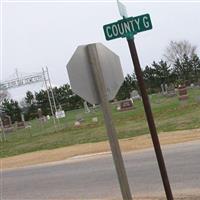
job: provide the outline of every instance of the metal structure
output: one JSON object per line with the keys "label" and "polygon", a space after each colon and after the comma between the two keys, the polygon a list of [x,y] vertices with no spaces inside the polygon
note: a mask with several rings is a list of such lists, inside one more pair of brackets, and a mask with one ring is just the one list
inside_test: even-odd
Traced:
{"label": "metal structure", "polygon": [[[43,79],[46,87],[48,98],[51,111],[53,118],[55,128],[56,130],[56,119],[55,121],[57,109],[55,101],[55,99],[51,83],[49,74],[48,69],[46,66],[46,72],[44,68],[42,68]],[[52,106],[51,98],[52,96],[53,104]],[[54,106],[54,111],[53,109]],[[59,118],[58,121],[59,123]]]}
{"label": "metal structure", "polygon": [[16,68],[15,77],[15,78],[9,80],[3,81],[5,82],[0,82],[0,91],[8,90],[11,89],[21,87],[28,85],[37,83],[42,82],[44,83],[47,91],[49,103],[54,122],[54,125],[56,125],[55,116],[56,111],[57,113],[57,108],[54,95],[50,78],[47,66],[46,68],[42,68],[42,72],[39,72],[28,75],[23,76],[19,76],[18,70]]}
{"label": "metal structure", "polygon": [[16,78],[2,82],[0,84],[0,90],[6,90],[19,87],[27,85],[36,83],[41,82],[45,81],[44,80],[44,77],[42,72],[36,73],[30,75],[19,77],[18,72],[16,69]]}

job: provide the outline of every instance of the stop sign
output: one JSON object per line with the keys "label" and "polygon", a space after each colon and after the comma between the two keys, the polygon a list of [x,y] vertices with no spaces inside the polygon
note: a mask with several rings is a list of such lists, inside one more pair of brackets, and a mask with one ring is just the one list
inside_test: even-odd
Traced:
{"label": "stop sign", "polygon": [[[88,102],[92,104],[99,104],[100,102],[92,72],[92,67],[96,67],[91,65],[90,61],[88,56],[87,45],[78,46],[69,62],[68,61],[67,68],[71,86],[73,92],[81,97]],[[100,43],[95,43],[102,72],[104,81],[106,87],[108,100],[112,100],[114,98],[123,82],[124,78],[120,62],[119,56]]]}

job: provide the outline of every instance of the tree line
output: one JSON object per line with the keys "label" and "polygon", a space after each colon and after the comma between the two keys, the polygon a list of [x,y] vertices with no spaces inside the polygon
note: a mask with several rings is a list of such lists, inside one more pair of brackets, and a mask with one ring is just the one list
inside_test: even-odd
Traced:
{"label": "tree line", "polygon": [[[183,84],[188,85],[192,83],[198,83],[200,79],[200,59],[196,52],[196,47],[191,45],[188,41],[173,42],[173,40],[166,49],[165,56],[165,60],[163,59],[157,62],[154,61],[151,65],[146,66],[143,70],[143,75],[148,93],[159,92],[161,84],[173,84],[176,86]],[[46,90],[41,90],[38,92],[34,92],[28,91],[25,97],[22,101],[18,102],[12,99],[4,99],[2,103],[2,109],[7,115],[11,116],[12,121],[21,121],[21,113],[23,113],[26,120],[30,120],[38,117],[38,107],[42,110],[43,115],[51,115],[51,112],[48,99],[48,95]],[[61,108],[66,111],[82,108],[84,100],[72,92],[72,90],[69,84],[65,84],[65,85],[58,87],[53,88],[56,103],[60,109]],[[123,83],[116,96],[116,100],[121,100],[125,99],[130,98],[130,93],[134,90],[138,90],[137,81],[134,73],[126,76]]]}

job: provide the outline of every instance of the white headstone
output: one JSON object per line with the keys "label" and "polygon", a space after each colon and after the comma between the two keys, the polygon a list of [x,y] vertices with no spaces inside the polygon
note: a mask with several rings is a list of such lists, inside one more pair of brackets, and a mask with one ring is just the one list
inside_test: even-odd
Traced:
{"label": "white headstone", "polygon": [[73,124],[76,126],[80,126],[81,124],[81,122],[77,121]]}
{"label": "white headstone", "polygon": [[90,113],[90,110],[86,101],[84,101],[84,107],[85,113]]}
{"label": "white headstone", "polygon": [[97,121],[98,123],[98,118],[97,117],[93,117],[92,120],[92,122],[96,123]]}
{"label": "white headstone", "polygon": [[141,99],[141,98],[137,90],[133,90],[130,95],[132,100]]}
{"label": "white headstone", "polygon": [[64,110],[59,110],[61,111],[56,111],[55,115],[56,113],[56,118],[59,119],[60,118],[64,118],[65,117],[65,113]]}

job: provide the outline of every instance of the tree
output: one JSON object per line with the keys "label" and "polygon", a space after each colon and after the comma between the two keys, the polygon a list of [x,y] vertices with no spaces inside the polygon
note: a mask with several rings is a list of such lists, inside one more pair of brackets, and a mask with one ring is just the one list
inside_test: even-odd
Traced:
{"label": "tree", "polygon": [[185,55],[189,58],[192,58],[196,52],[197,47],[193,45],[189,42],[185,40],[181,41],[171,41],[168,47],[166,48],[164,56],[167,60],[169,63],[174,64],[177,60],[178,59],[181,63],[184,59],[184,55]]}
{"label": "tree", "polygon": [[157,63],[154,61],[152,65],[152,66],[154,70],[154,77],[156,81],[156,84],[159,88],[161,84],[165,83],[169,84],[171,76],[171,66],[166,63],[168,62],[165,62],[162,60]]}
{"label": "tree", "polygon": [[200,60],[199,58],[195,53],[192,58],[190,58],[186,55],[185,54],[182,60],[177,59],[175,63],[173,68],[173,72],[175,75],[178,81],[183,83],[186,84],[190,84],[192,82],[197,82],[199,78],[200,74]]}
{"label": "tree", "polygon": [[159,92],[161,84],[168,84],[173,81],[172,71],[171,66],[167,64],[167,62],[160,60],[161,61],[157,62],[154,61],[150,67],[148,66],[146,66],[143,72],[143,74],[145,82],[147,88],[149,93]]}
{"label": "tree", "polygon": [[65,84],[65,85],[58,87],[60,88],[55,87],[53,90],[55,95],[58,102],[57,102],[62,108],[62,109],[66,111],[72,109],[73,106],[70,104],[72,103],[73,105],[73,101],[71,102],[69,100],[73,94],[73,93],[69,84]]}
{"label": "tree", "polygon": [[147,88],[155,88],[157,84],[156,83],[155,73],[155,69],[151,68],[153,67],[146,66],[144,70],[143,71],[144,80]]}
{"label": "tree", "polygon": [[26,94],[26,96],[23,101],[20,102],[21,108],[23,112],[25,115],[25,119],[28,120],[33,119],[37,117],[37,102],[34,95],[31,91],[27,91]]}
{"label": "tree", "polygon": [[18,104],[18,102],[12,99],[11,100],[5,99],[4,100],[2,103],[3,108],[6,114],[10,116],[12,121],[13,122],[17,121],[21,121],[21,110]]}
{"label": "tree", "polygon": [[136,82],[136,78],[134,73],[131,75],[128,74],[125,78],[124,81],[117,94],[116,97],[118,100],[122,100],[128,98],[130,98],[130,94],[133,90],[137,88]]}
{"label": "tree", "polygon": [[182,60],[177,59],[175,62],[174,67],[174,73],[178,76],[176,77],[184,83],[189,80],[191,79],[192,71],[193,70],[192,67],[189,57],[186,55],[185,54]]}
{"label": "tree", "polygon": [[68,110],[78,109],[83,107],[83,104],[84,100],[80,97],[78,95],[74,94],[69,84],[65,84],[65,85],[58,87],[53,88],[53,90],[55,98],[57,105],[61,106],[63,110],[67,111]]}
{"label": "tree", "polygon": [[[49,102],[48,95],[46,90],[40,90],[40,91],[35,93],[36,100],[35,105],[38,108],[36,109],[40,108],[42,110],[42,114],[45,115],[51,115],[51,112]],[[53,102],[52,99],[51,102]]]}
{"label": "tree", "polygon": [[34,99],[34,96],[32,92],[30,91],[28,91],[26,92],[25,103],[30,104],[32,104]]}
{"label": "tree", "polygon": [[194,81],[197,82],[199,81],[200,75],[200,61],[199,57],[195,54],[192,58],[191,60],[193,68],[193,73]]}

